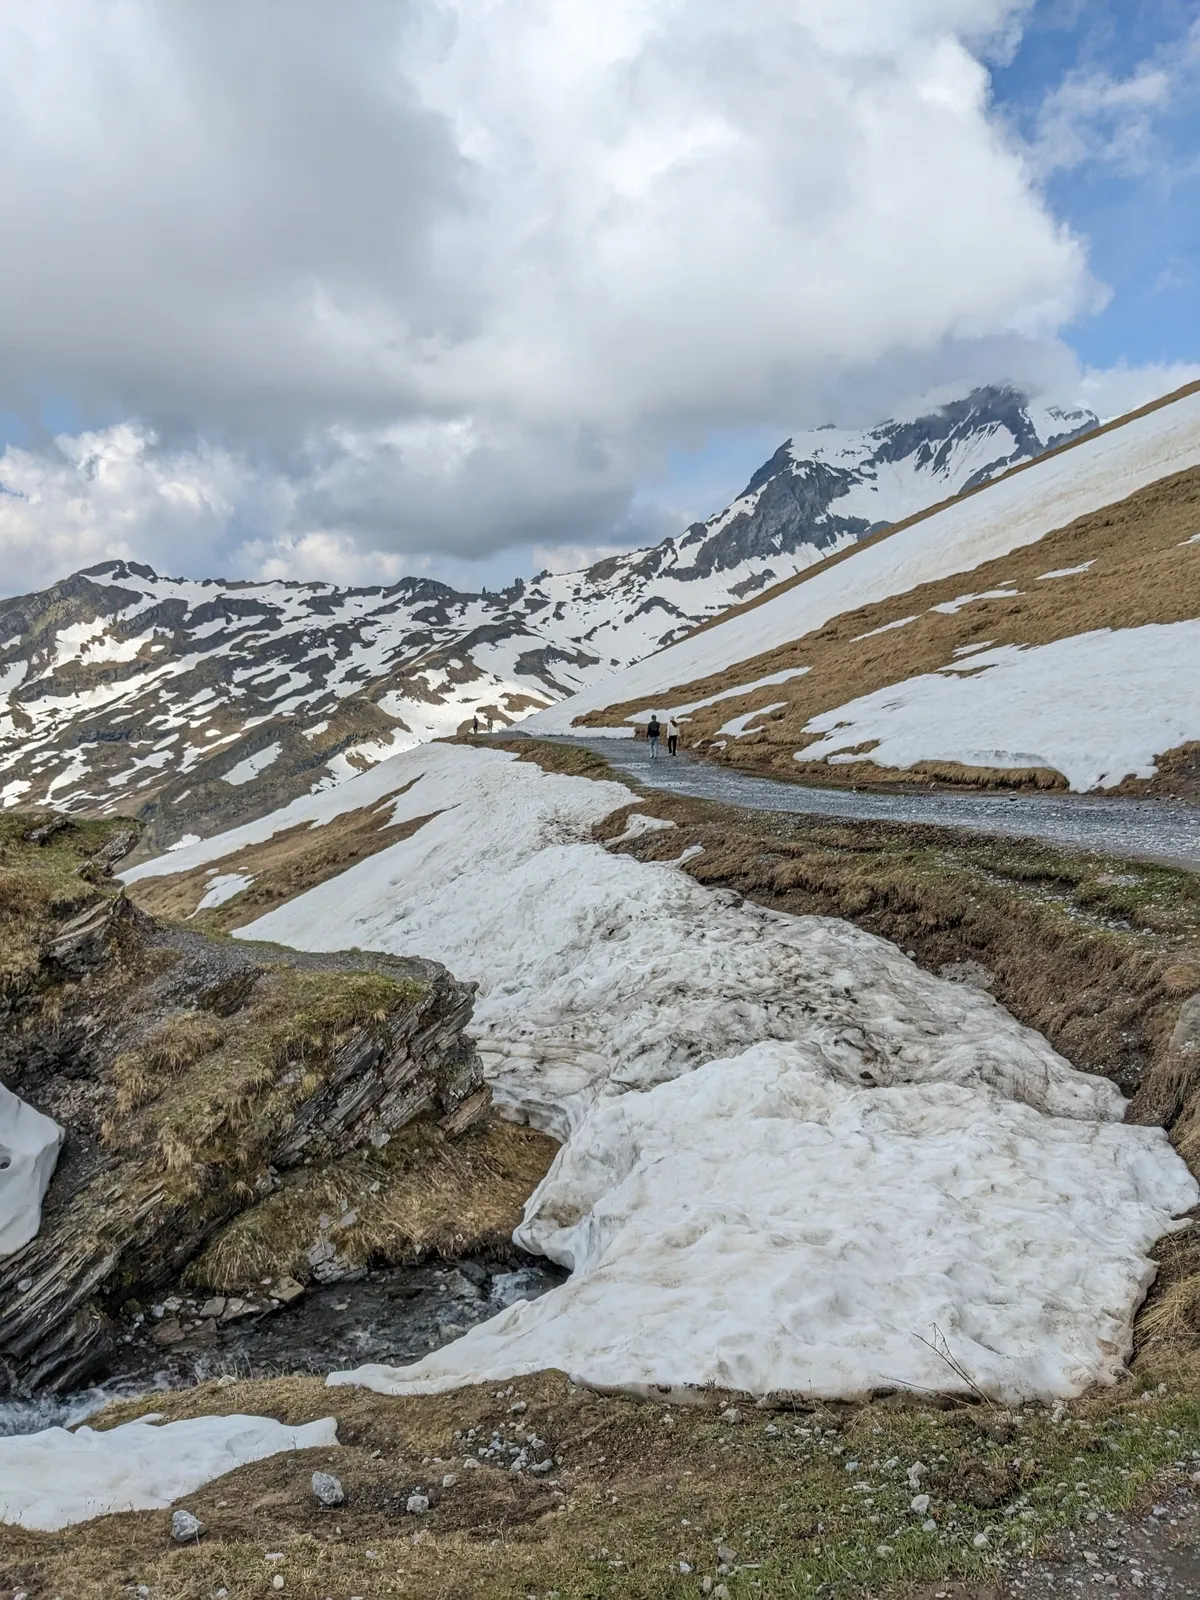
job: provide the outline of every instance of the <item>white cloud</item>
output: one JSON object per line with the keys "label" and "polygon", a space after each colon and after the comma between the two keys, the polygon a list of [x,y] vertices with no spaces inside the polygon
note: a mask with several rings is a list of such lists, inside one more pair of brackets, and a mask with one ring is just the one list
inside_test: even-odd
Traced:
{"label": "white cloud", "polygon": [[1073,169],[1091,161],[1107,164],[1131,175],[1149,171],[1155,155],[1154,130],[1156,115],[1166,109],[1172,98],[1172,77],[1163,67],[1144,62],[1125,78],[1117,78],[1105,71],[1071,72],[1046,99],[1040,111],[1035,149],[1039,166],[1045,174],[1060,169]]}
{"label": "white cloud", "polygon": [[[14,222],[0,260],[0,405],[21,409],[49,391],[106,415],[142,417],[132,466],[110,433],[104,470],[127,481],[126,505],[89,479],[80,506],[59,501],[74,469],[56,449],[45,455],[43,512],[28,500],[0,519],[7,587],[40,581],[50,562],[125,550],[163,565],[208,561],[379,574],[427,556],[456,560],[512,546],[612,543],[636,488],[713,427],[804,426],[832,391],[882,410],[897,367],[1050,334],[1095,297],[1081,245],[1046,210],[1025,157],[992,115],[982,54],[1012,39],[1028,0],[552,0],[358,0],[282,7],[273,0],[115,0],[103,7],[23,0],[0,11],[0,205]],[[176,505],[166,480],[192,483],[200,502]]]}

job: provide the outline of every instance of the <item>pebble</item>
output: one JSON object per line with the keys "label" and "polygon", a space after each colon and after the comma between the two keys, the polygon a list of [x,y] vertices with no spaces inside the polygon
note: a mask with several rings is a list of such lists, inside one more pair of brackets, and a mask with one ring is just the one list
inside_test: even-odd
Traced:
{"label": "pebble", "polygon": [[928,1510],[931,1502],[931,1498],[928,1494],[922,1493],[913,1497],[910,1503],[910,1509],[915,1513],[919,1515],[924,1515]]}
{"label": "pebble", "polygon": [[732,1425],[736,1425],[740,1423],[742,1419],[740,1410],[733,1407],[728,1407],[721,1412],[721,1420],[726,1423]]}
{"label": "pebble", "polygon": [[192,1513],[183,1509],[177,1509],[171,1515],[171,1538],[177,1542],[182,1543],[198,1540],[206,1530],[206,1525]]}
{"label": "pebble", "polygon": [[523,1400],[517,1400],[508,1407],[511,1414],[523,1414],[527,1409],[527,1403]]}
{"label": "pebble", "polygon": [[346,1498],[342,1483],[336,1476],[320,1471],[313,1471],[311,1482],[313,1494],[322,1505],[332,1507],[342,1504]]}
{"label": "pebble", "polygon": [[282,1590],[284,1587],[284,1577],[280,1574],[276,1574],[272,1579],[272,1587],[276,1590]]}
{"label": "pebble", "polygon": [[457,1476],[453,1473],[445,1473],[442,1478],[442,1488],[450,1488],[456,1485],[458,1481]]}
{"label": "pebble", "polygon": [[418,1492],[410,1495],[406,1502],[406,1511],[413,1515],[424,1515],[430,1508],[430,1501],[425,1494]]}
{"label": "pebble", "polygon": [[732,1566],[736,1564],[737,1560],[737,1554],[733,1549],[725,1545],[719,1545],[716,1552],[718,1561],[728,1566]]}
{"label": "pebble", "polygon": [[464,1470],[477,1470],[480,1466],[480,1462],[471,1456],[463,1459],[462,1465]]}
{"label": "pebble", "polygon": [[976,1549],[981,1549],[987,1547],[990,1543],[989,1537],[986,1533],[980,1532],[974,1536],[973,1543]]}

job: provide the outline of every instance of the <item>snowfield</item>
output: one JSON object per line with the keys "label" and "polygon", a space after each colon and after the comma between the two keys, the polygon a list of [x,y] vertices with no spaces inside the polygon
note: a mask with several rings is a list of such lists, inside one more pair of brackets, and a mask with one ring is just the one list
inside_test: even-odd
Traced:
{"label": "snowfield", "polygon": [[539,1300],[515,1306],[407,1370],[373,1366],[331,1376],[330,1383],[367,1383],[389,1393],[417,1393],[555,1368],[612,1386],[678,1388],[684,1381],[746,1391],[845,1396],[910,1384],[937,1391],[961,1386],[934,1345],[942,1333],[952,1354],[986,1393],[1008,1399],[1073,1394],[1118,1372],[1128,1348],[1128,1313],[1154,1276],[1143,1251],[1195,1191],[1182,1162],[1171,1182],[1158,1131],[1054,1118],[990,1092],[939,1081],[884,1089],[856,1088],[828,1070],[818,1049],[766,1043],[649,1091],[603,1102],[564,1151],[517,1238],[574,1270],[564,1287]]}
{"label": "snowfield", "polygon": [[293,1428],[269,1418],[234,1415],[195,1418],[156,1427],[154,1415],[101,1432],[84,1425],[72,1432],[58,1426],[33,1434],[0,1438],[0,1521],[49,1532],[110,1513],[161,1508],[243,1465],[282,1452],[337,1445],[336,1422],[331,1417]]}
{"label": "snowfield", "polygon": [[[572,1267],[572,1280],[533,1305],[514,1308],[412,1367],[335,1374],[330,1380],[416,1393],[558,1365],[594,1382],[794,1389],[832,1397],[882,1385],[963,1386],[923,1342],[939,1329],[978,1383],[1004,1397],[1067,1395],[1115,1376],[1128,1349],[1132,1316],[1153,1271],[1146,1252],[1199,1191],[1161,1130],[1123,1126],[1121,1094],[1109,1081],[1078,1072],[983,993],[930,977],[889,944],[836,919],[784,916],[704,888],[675,868],[611,854],[590,839],[594,824],[634,801],[625,786],[548,774],[501,751],[439,746],[404,754],[321,799],[351,810],[391,786],[394,821],[434,815],[412,835],[240,930],[310,950],[360,947],[436,958],[480,986],[474,1028],[500,1106],[568,1141],[528,1206],[518,1240]],[[129,876],[175,872],[237,849],[244,829],[145,864]]]}
{"label": "snowfield", "polygon": [[1126,777],[1153,778],[1158,754],[1200,738],[1200,620],[1122,630],[1096,630],[1035,647],[1003,646],[966,655],[935,672],[899,682],[813,717],[804,732],[824,735],[795,753],[799,762],[827,759],[833,765],[862,761],[903,769],[921,761],[943,761],[994,769],[1050,768],[1063,773],[1074,791],[1115,786]]}
{"label": "snowfield", "polygon": [[977,567],[1037,541],[1079,517],[1097,511],[1174,472],[1200,465],[1200,392],[1195,392],[1100,435],[1088,435],[1058,454],[1034,463],[854,554],[853,558],[822,570],[773,599],[680,641],[528,719],[522,726],[532,735],[568,732],[581,714],[633,700],[648,699],[726,671],[816,630],[840,614]]}

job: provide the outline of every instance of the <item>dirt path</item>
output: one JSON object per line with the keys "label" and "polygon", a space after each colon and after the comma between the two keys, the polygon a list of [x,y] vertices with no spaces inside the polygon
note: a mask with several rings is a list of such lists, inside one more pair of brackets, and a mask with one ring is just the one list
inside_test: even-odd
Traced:
{"label": "dirt path", "polygon": [[670,793],[752,809],[874,821],[929,824],[991,835],[1039,838],[1068,849],[1147,859],[1200,872],[1200,805],[1086,796],[1034,794],[960,794],[943,791],[890,793],[819,788],[760,777],[696,760],[683,753],[672,759],[664,753],[652,763],[643,741],[558,736],[552,741],[586,748],[603,756],[617,774]]}

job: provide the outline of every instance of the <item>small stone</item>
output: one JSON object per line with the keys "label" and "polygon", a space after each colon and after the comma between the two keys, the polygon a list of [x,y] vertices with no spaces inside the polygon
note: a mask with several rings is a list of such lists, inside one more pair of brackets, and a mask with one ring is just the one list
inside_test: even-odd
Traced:
{"label": "small stone", "polygon": [[406,1499],[406,1513],[413,1515],[422,1515],[428,1512],[430,1508],[430,1501],[424,1493],[413,1493]]}
{"label": "small stone", "polygon": [[728,1407],[721,1412],[721,1420],[727,1424],[732,1425],[737,1425],[742,1421],[741,1412],[736,1408],[732,1407]]}
{"label": "small stone", "polygon": [[304,1285],[293,1277],[284,1276],[277,1281],[272,1291],[273,1297],[285,1305],[289,1305],[306,1293]]}
{"label": "small stone", "polygon": [[910,1489],[919,1490],[921,1480],[928,1472],[927,1465],[917,1460],[907,1469],[907,1479]]}
{"label": "small stone", "polygon": [[737,1561],[737,1554],[733,1549],[725,1545],[719,1545],[716,1552],[718,1561],[723,1564],[729,1566],[735,1565]]}
{"label": "small stone", "polygon": [[224,1311],[227,1303],[225,1296],[214,1296],[204,1301],[200,1308],[199,1315],[201,1319],[206,1320],[210,1318],[220,1318]]}
{"label": "small stone", "polygon": [[937,1528],[937,1522],[932,1518],[927,1518],[922,1524],[923,1531],[929,1533],[935,1532]]}
{"label": "small stone", "polygon": [[533,1474],[547,1474],[552,1469],[554,1464],[552,1458],[549,1458],[533,1464],[529,1469]]}
{"label": "small stone", "polygon": [[284,1577],[280,1574],[276,1574],[272,1579],[272,1587],[276,1590],[282,1590],[284,1587]]}
{"label": "small stone", "polygon": [[989,1537],[985,1532],[980,1532],[974,1536],[973,1543],[975,1548],[980,1549],[987,1547],[990,1543]]}
{"label": "small stone", "polygon": [[462,1465],[464,1470],[479,1470],[480,1464],[478,1460],[472,1457],[466,1457],[463,1461]]}
{"label": "small stone", "polygon": [[234,1385],[238,1381],[234,1375],[226,1373],[221,1375],[217,1381],[217,1387],[223,1389]]}
{"label": "small stone", "polygon": [[523,1400],[516,1400],[509,1407],[510,1414],[523,1414],[527,1409],[527,1403]]}
{"label": "small stone", "polygon": [[681,1559],[678,1564],[679,1572],[684,1575],[692,1573],[693,1567],[686,1561]]}
{"label": "small stone", "polygon": [[924,1515],[928,1510],[931,1502],[931,1498],[928,1494],[922,1493],[913,1497],[910,1503],[910,1509],[915,1513],[919,1515]]}
{"label": "small stone", "polygon": [[712,1592],[714,1600],[730,1600],[730,1592],[727,1586],[723,1583],[716,1585]]}
{"label": "small stone", "polygon": [[206,1530],[206,1525],[192,1513],[184,1509],[177,1509],[171,1515],[171,1536],[174,1541],[181,1543],[197,1541]]}
{"label": "small stone", "polygon": [[458,1482],[457,1476],[453,1473],[445,1473],[442,1479],[442,1488],[449,1488],[454,1487]]}
{"label": "small stone", "polygon": [[701,1592],[706,1595],[711,1593],[713,1586],[712,1578],[706,1575],[701,1579],[700,1584]]}
{"label": "small stone", "polygon": [[313,1471],[311,1482],[313,1494],[322,1505],[332,1507],[342,1504],[345,1500],[345,1492],[339,1479],[334,1475],[320,1471]]}
{"label": "small stone", "polygon": [[181,1342],[185,1337],[185,1332],[178,1318],[171,1317],[164,1320],[158,1325],[151,1337],[153,1342],[160,1345],[169,1345]]}
{"label": "small stone", "polygon": [[34,1280],[28,1276],[18,1280],[17,1288],[20,1293],[27,1293],[33,1286]]}

